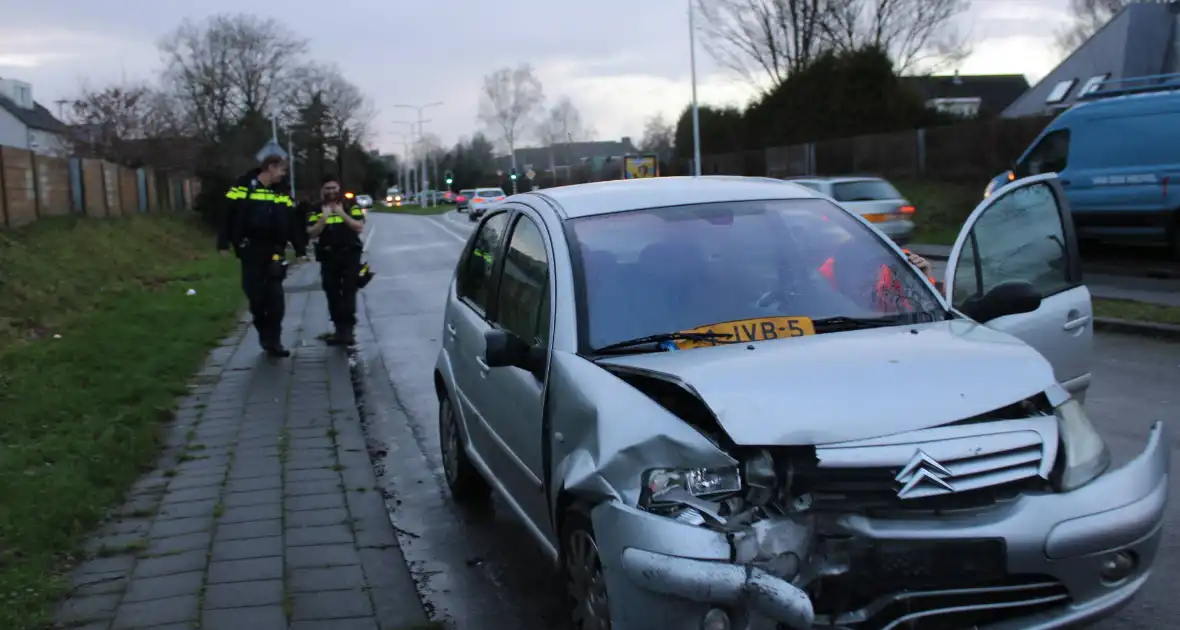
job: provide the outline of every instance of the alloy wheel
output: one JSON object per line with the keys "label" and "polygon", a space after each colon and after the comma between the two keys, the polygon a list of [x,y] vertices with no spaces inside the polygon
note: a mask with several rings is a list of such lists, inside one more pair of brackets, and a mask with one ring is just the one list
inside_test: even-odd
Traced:
{"label": "alloy wheel", "polygon": [[568,593],[573,603],[572,617],[577,630],[610,630],[611,625],[609,612],[605,579],[602,570],[598,548],[590,533],[582,529],[576,529],[570,533],[566,564]]}

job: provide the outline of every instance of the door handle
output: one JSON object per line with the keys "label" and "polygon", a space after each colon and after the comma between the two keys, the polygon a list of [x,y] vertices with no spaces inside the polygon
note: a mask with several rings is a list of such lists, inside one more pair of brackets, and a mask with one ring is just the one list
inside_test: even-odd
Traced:
{"label": "door handle", "polygon": [[1069,320],[1064,324],[1063,329],[1070,332],[1080,329],[1090,323],[1091,317],[1087,315],[1085,315],[1075,319]]}
{"label": "door handle", "polygon": [[451,335],[457,334],[457,330],[456,326],[452,323],[447,323],[446,328],[447,332]]}
{"label": "door handle", "polygon": [[490,368],[486,362],[482,357],[476,357],[475,361],[479,367],[482,376],[486,376],[490,370]]}

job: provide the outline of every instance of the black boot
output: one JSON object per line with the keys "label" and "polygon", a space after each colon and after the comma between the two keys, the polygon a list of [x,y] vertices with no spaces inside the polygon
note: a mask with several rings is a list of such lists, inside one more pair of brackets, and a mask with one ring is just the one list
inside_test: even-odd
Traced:
{"label": "black boot", "polygon": [[336,337],[338,341],[339,345],[351,346],[356,344],[353,327],[349,325],[338,327]]}
{"label": "black boot", "polygon": [[341,336],[340,334],[341,330],[339,325],[334,324],[334,331],[326,335],[324,338],[325,343],[330,346],[337,346],[341,345]]}
{"label": "black boot", "polygon": [[281,345],[281,329],[276,328],[267,331],[264,343],[261,344],[267,355],[276,358],[284,358],[290,356],[290,352]]}

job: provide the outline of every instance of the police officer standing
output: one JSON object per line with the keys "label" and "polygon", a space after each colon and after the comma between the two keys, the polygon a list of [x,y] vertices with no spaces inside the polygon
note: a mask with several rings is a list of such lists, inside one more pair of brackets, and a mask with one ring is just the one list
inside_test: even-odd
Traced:
{"label": "police officer standing", "polygon": [[271,155],[262,160],[260,167],[244,175],[226,194],[229,205],[218,236],[218,249],[224,253],[232,247],[241,264],[241,280],[261,346],[270,357],[287,357],[291,353],[281,345],[282,322],[285,310],[285,298],[282,283],[286,275],[286,246],[291,243],[297,256],[305,256],[305,238],[289,196],[276,192],[275,187],[286,176],[287,164],[282,157]]}
{"label": "police officer standing", "polygon": [[340,183],[337,178],[329,176],[324,181],[321,190],[322,204],[313,208],[307,220],[309,238],[317,238],[316,257],[321,265],[322,286],[327,298],[329,313],[335,328],[334,334],[327,339],[330,345],[355,345],[354,329],[356,324],[356,299],[361,272],[362,243],[359,236],[364,230],[365,215],[362,210],[354,205],[346,207],[343,200]]}

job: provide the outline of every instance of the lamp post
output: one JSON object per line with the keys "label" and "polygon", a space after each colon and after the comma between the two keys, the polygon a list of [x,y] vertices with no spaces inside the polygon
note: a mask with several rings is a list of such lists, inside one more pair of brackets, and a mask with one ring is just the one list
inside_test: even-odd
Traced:
{"label": "lamp post", "polygon": [[[422,136],[422,125],[426,122],[423,118],[423,112],[429,108],[443,105],[443,101],[439,101],[420,105],[394,104],[395,108],[417,110],[417,122],[419,129],[419,140]],[[421,170],[422,193],[425,192],[429,184],[427,174],[427,170],[424,166]],[[425,160],[423,160],[424,164],[425,167]]]}
{"label": "lamp post", "polygon": [[697,83],[695,53],[695,10],[693,4],[696,0],[688,0],[690,57],[692,94],[691,107],[693,135],[693,177],[701,177],[700,135],[699,122],[699,112],[697,94]]}

